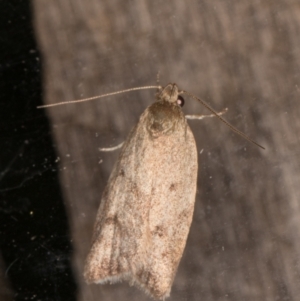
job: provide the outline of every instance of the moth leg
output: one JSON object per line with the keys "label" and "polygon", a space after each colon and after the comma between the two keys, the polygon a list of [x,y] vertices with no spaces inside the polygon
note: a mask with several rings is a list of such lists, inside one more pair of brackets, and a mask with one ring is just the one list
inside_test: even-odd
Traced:
{"label": "moth leg", "polygon": [[99,151],[103,152],[107,152],[114,151],[121,148],[123,146],[124,142],[123,140],[123,142],[113,147],[103,148],[98,148]]}
{"label": "moth leg", "polygon": [[[186,119],[193,120],[197,119],[198,120],[203,120],[201,119],[212,117],[216,117],[216,115],[214,114],[211,114],[207,115],[185,115]],[[217,115],[221,116],[221,115],[225,114],[228,110],[228,108],[223,109],[222,111],[217,113]]]}

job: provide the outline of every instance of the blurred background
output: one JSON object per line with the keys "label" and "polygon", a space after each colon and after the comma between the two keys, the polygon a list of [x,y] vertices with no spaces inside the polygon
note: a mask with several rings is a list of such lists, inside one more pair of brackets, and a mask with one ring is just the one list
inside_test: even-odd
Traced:
{"label": "blurred background", "polygon": [[[87,97],[133,87],[156,84],[156,74],[160,71],[160,85],[175,81],[179,87],[202,98],[218,111],[228,108],[225,119],[267,148],[262,150],[239,137],[215,118],[189,121],[196,140],[199,159],[198,188],[193,221],[185,250],[168,300],[243,301],[299,300],[300,256],[299,149],[300,25],[300,2],[291,0],[268,1],[208,0],[169,1],[151,0],[64,0],[0,1],[0,244],[0,300],[73,300],[84,301],[105,300],[151,300],[144,293],[125,283],[110,285],[85,285],[82,275],[83,265],[90,246],[93,224],[102,193],[119,151],[103,153],[98,148],[114,146],[124,141],[146,107],[154,101],[154,90],[133,92],[86,103],[41,110],[36,109],[37,105]],[[183,109],[186,114],[209,114],[201,104],[185,96],[186,103]]]}

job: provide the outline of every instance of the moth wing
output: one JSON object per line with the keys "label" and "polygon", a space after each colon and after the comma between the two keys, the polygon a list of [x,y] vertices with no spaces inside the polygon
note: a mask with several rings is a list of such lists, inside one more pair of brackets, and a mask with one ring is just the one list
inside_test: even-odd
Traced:
{"label": "moth wing", "polygon": [[85,277],[88,282],[104,283],[108,281],[113,282],[121,280],[127,280],[143,289],[150,295],[156,298],[163,299],[169,295],[175,274],[184,249],[192,218],[194,207],[197,177],[197,152],[193,135],[182,113],[176,123],[176,130],[161,135],[155,138],[151,136],[147,122],[149,113],[148,108],[141,117],[138,124],[128,137],[112,173],[102,198],[96,221],[92,248],[87,258],[85,270]]}

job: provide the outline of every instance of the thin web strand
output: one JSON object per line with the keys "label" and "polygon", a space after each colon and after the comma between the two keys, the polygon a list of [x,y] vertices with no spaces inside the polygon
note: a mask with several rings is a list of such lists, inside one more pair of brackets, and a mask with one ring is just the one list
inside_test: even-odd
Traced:
{"label": "thin web strand", "polygon": [[119,94],[125,93],[133,91],[149,89],[161,89],[161,86],[144,86],[142,87],[137,87],[123,90],[115,92],[108,93],[96,96],[83,99],[66,101],[57,103],[51,104],[42,105],[37,107],[38,109],[52,107],[66,104],[70,104],[84,102],[97,99],[106,97]]}
{"label": "thin web strand", "polygon": [[265,149],[264,147],[259,144],[242,132],[237,129],[223,118],[212,108],[204,101],[203,100],[184,90],[180,92],[183,93],[197,100],[204,106],[209,110],[225,124],[234,132],[250,142],[263,149]]}

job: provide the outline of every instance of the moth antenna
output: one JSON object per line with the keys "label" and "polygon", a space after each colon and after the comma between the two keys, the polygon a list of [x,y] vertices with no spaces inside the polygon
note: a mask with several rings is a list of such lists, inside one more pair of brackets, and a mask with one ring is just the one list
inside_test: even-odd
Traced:
{"label": "moth antenna", "polygon": [[214,109],[209,106],[206,102],[192,94],[184,90],[180,91],[180,94],[183,93],[197,100],[204,106],[209,110],[225,124],[234,132],[250,142],[259,147],[263,149],[265,149],[264,147],[259,144],[242,132],[236,128],[228,122],[217,113]]}
{"label": "moth antenna", "polygon": [[104,94],[92,97],[82,99],[66,101],[52,104],[48,104],[39,106],[37,106],[38,109],[43,108],[52,107],[67,104],[71,104],[75,103],[84,102],[96,99],[103,98],[109,96],[125,93],[133,91],[149,89],[159,89],[162,87],[160,86],[144,86],[140,87],[136,87],[128,89],[118,91]]}
{"label": "moth antenna", "polygon": [[160,71],[157,72],[156,81],[156,82],[159,87],[160,75]]}

